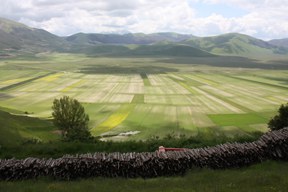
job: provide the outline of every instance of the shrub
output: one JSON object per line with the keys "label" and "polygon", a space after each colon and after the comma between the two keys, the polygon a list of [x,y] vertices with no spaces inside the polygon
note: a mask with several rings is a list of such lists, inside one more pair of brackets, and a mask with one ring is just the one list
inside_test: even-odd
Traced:
{"label": "shrub", "polygon": [[278,114],[273,117],[268,123],[268,127],[272,130],[277,130],[281,129],[285,127],[288,127],[288,103],[285,105],[282,104],[278,110]]}

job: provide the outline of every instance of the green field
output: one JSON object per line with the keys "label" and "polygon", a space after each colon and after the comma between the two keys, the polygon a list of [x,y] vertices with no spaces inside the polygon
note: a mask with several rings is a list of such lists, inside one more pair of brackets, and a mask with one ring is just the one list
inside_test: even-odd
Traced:
{"label": "green field", "polygon": [[[60,54],[40,54],[35,57],[0,60],[0,106],[6,109],[17,110],[29,114],[20,114],[49,120],[51,116],[51,108],[53,99],[66,95],[77,99],[83,104],[90,117],[90,122],[89,126],[93,135],[105,135],[107,139],[118,140],[131,140],[146,139],[153,136],[164,136],[170,133],[178,135],[196,136],[202,134],[212,137],[223,135],[230,137],[237,135],[248,135],[252,132],[267,132],[267,122],[276,112],[280,104],[286,103],[288,99],[288,70],[278,70],[266,69],[271,65],[264,62],[255,63],[251,62],[252,68],[247,68],[248,60],[239,60],[237,65],[229,65],[229,61],[219,58],[215,58],[219,65],[211,64],[211,58],[202,58],[202,60],[190,58],[188,63],[185,58],[120,58],[88,57],[84,55]],[[49,137],[40,133],[34,135],[26,130],[18,131],[22,137],[33,138],[44,141],[55,138],[53,134],[57,135],[57,130],[49,124],[51,128],[47,128]],[[242,61],[243,68],[239,67]]]}

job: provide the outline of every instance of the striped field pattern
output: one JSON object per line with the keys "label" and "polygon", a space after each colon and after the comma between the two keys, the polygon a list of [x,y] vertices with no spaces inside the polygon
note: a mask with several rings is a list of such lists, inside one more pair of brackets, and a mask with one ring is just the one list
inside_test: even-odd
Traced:
{"label": "striped field pattern", "polygon": [[[54,71],[50,65],[45,66],[40,63],[31,65],[24,70],[17,70],[18,62],[11,62],[15,69],[11,67],[6,69],[3,63],[0,73],[0,88],[4,90],[0,92],[0,106],[29,112],[31,116],[50,118],[52,101],[56,98],[67,95],[77,99],[84,104],[86,110],[90,117],[90,123],[91,131],[94,135],[107,134],[115,135],[131,131],[139,131],[141,132],[126,139],[141,139],[156,135],[163,136],[169,133],[195,135],[204,133],[208,136],[222,135],[231,136],[257,131],[267,131],[267,123],[277,110],[280,104],[288,102],[288,84],[287,71],[259,70],[248,69],[244,70],[231,69],[224,71],[218,69],[206,68],[190,70],[190,66],[179,67],[174,71],[163,72],[137,71],[140,66],[128,70],[126,66],[122,71],[102,72],[95,59],[86,59],[87,66],[95,64],[95,70],[86,72],[80,70],[76,62],[69,65],[66,70],[62,69],[66,63],[65,59],[58,61],[62,63],[61,68]],[[102,59],[100,63],[109,62],[109,59]],[[4,88],[9,86],[9,90]]]}

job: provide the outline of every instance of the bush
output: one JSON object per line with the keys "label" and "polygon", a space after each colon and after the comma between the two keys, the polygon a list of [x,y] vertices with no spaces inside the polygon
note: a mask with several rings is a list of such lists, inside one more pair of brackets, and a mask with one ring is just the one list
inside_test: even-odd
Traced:
{"label": "bush", "polygon": [[281,129],[285,127],[288,127],[288,103],[285,105],[282,104],[278,110],[278,114],[273,117],[268,123],[268,127],[272,130],[277,130]]}

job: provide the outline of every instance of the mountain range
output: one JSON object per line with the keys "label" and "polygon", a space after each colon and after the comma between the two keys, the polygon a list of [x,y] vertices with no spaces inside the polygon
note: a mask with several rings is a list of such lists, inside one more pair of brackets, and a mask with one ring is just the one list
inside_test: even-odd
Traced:
{"label": "mountain range", "polygon": [[272,56],[288,56],[288,39],[278,39],[266,41],[242,34],[236,33],[231,33],[209,37],[199,37],[187,34],[169,33],[160,33],[146,34],[140,33],[118,34],[103,34],[93,33],[89,34],[81,33],[76,34],[66,37],[60,37],[41,29],[32,28],[20,23],[6,19],[0,17],[0,56],[10,55],[22,53],[36,53],[48,51],[62,52],[83,53],[90,55],[136,56],[174,56],[197,57],[210,57],[218,55],[231,56],[237,56],[253,58]]}
{"label": "mountain range", "polygon": [[69,46],[69,43],[62,38],[48,32],[44,30],[40,29],[31,28],[23,24],[6,19],[0,18],[0,50],[24,50],[28,52],[30,51],[35,52],[40,52],[50,50],[62,50],[64,46]]}

